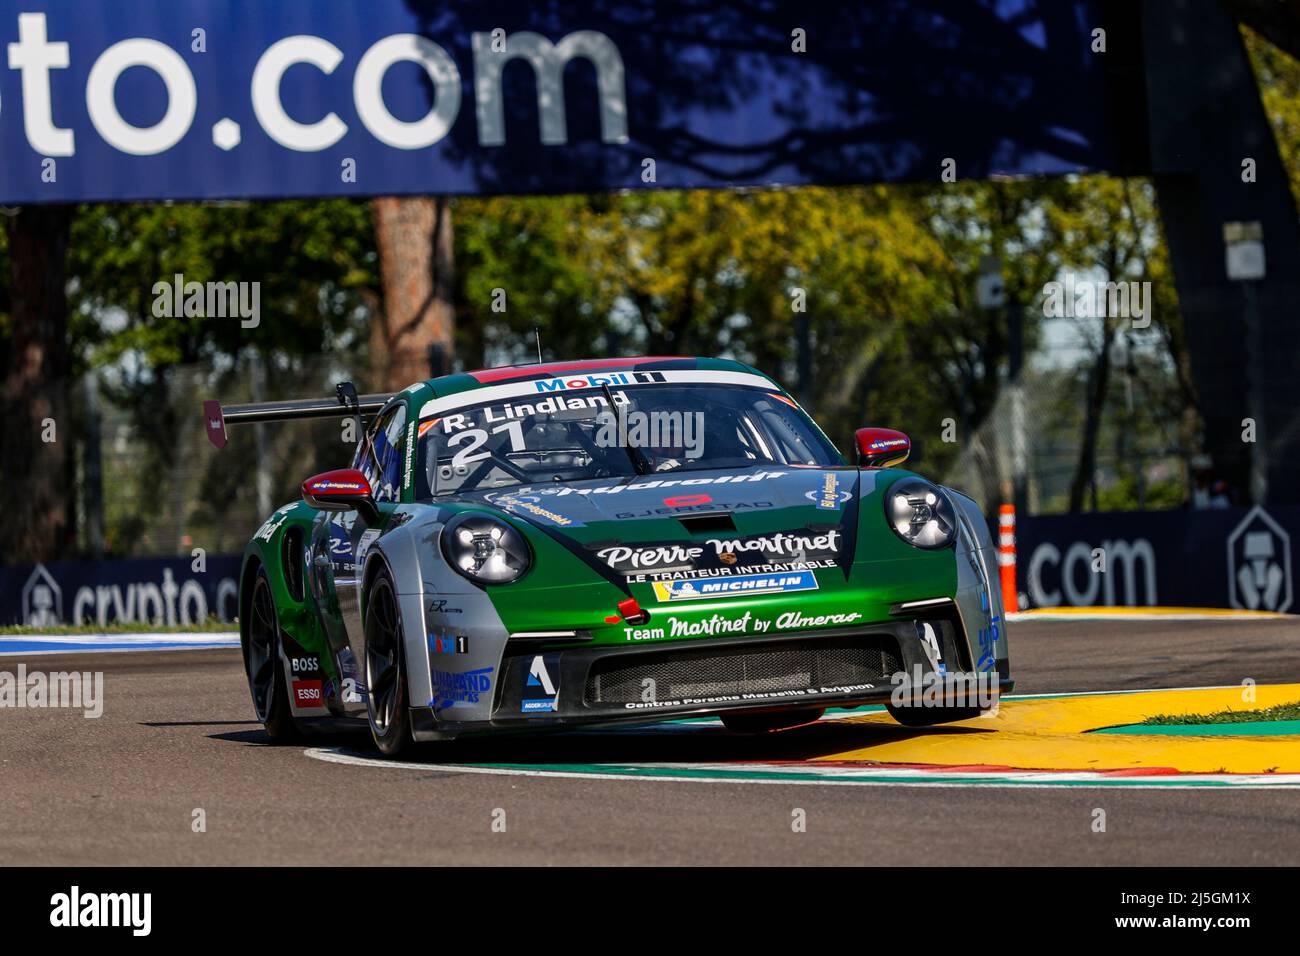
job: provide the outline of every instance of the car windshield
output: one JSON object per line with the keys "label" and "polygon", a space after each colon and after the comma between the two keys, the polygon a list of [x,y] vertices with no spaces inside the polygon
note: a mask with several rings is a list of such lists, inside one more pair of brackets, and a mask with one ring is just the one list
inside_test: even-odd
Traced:
{"label": "car windshield", "polygon": [[421,419],[418,430],[417,499],[533,483],[619,477],[658,472],[745,467],[768,464],[819,466],[843,465],[843,459],[801,409],[773,388],[726,384],[668,382],[577,387],[546,395],[521,390],[513,397],[450,409]]}

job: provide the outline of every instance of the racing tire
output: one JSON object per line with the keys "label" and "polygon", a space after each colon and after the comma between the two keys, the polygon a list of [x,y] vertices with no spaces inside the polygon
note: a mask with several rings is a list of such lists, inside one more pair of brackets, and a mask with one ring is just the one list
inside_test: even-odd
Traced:
{"label": "racing tire", "polygon": [[885,704],[887,711],[894,720],[905,727],[921,728],[971,719],[980,716],[983,711],[980,707],[898,707],[892,704]]}
{"label": "racing tire", "polygon": [[818,721],[825,711],[824,707],[815,709],[761,713],[724,713],[719,716],[728,732],[739,734],[756,734],[789,729]]}
{"label": "racing tire", "polygon": [[264,726],[272,744],[281,745],[297,743],[302,739],[302,733],[293,716],[282,656],[278,616],[273,593],[265,568],[259,566],[249,607],[249,619],[245,639],[241,641],[246,672],[257,718]]}
{"label": "racing tire", "polygon": [[368,592],[364,625],[366,666],[367,710],[372,737],[376,746],[384,756],[395,757],[413,747],[404,646],[397,596],[388,571],[382,568],[377,574]]}

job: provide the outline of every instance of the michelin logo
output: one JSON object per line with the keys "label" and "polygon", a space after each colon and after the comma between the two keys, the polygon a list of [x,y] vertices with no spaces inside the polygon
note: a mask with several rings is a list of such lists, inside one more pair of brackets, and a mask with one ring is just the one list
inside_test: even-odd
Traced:
{"label": "michelin logo", "polygon": [[812,570],[779,574],[753,574],[713,580],[677,580],[652,582],[656,599],[661,602],[737,597],[814,590],[819,588]]}

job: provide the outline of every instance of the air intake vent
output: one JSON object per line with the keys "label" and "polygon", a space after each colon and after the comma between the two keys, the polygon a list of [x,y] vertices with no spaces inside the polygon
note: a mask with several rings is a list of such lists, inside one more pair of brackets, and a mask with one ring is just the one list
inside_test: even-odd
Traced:
{"label": "air intake vent", "polygon": [[301,602],[304,598],[303,575],[303,537],[301,529],[295,527],[288,530],[283,538],[283,566],[286,585],[290,596],[294,601]]}
{"label": "air intake vent", "polygon": [[677,516],[677,520],[691,533],[733,533],[737,531],[731,512],[719,511],[715,512],[699,513]]}
{"label": "air intake vent", "polygon": [[653,680],[657,699],[662,701],[711,696],[815,690],[832,687],[884,682],[903,668],[894,639],[886,634],[869,634],[831,641],[803,641],[754,647],[745,646],[614,657],[596,663],[589,674],[585,694],[587,704],[621,704],[642,701],[646,680]]}

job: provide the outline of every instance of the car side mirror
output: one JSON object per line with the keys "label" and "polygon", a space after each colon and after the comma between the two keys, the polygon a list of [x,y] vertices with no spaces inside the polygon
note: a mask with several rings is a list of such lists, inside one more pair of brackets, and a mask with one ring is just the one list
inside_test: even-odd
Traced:
{"label": "car side mirror", "polygon": [[356,469],[349,468],[329,471],[308,478],[302,485],[302,498],[308,505],[321,511],[340,512],[356,510],[363,521],[372,526],[378,523],[379,514],[369,483],[364,474]]}
{"label": "car side mirror", "polygon": [[871,427],[857,429],[855,436],[858,452],[858,463],[860,467],[871,468],[884,468],[901,464],[907,460],[910,454],[911,446],[909,437],[904,433],[891,429]]}

